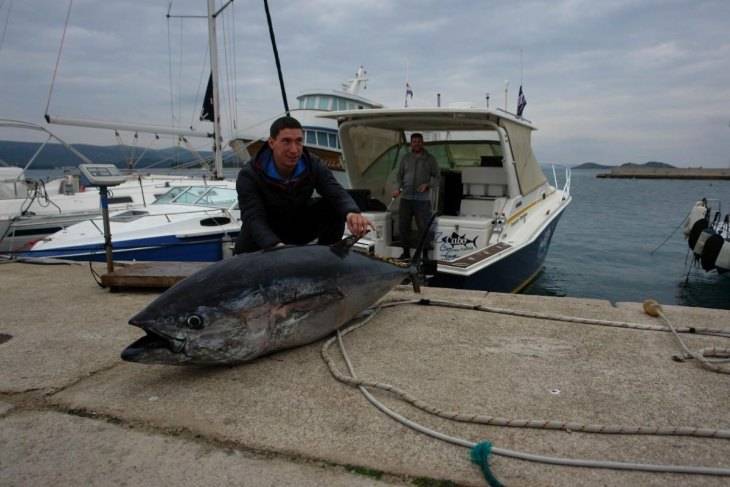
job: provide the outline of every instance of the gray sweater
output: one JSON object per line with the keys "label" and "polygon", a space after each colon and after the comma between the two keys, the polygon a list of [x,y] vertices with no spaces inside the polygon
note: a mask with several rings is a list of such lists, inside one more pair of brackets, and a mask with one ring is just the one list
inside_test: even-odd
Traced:
{"label": "gray sweater", "polygon": [[440,172],[438,164],[435,158],[424,149],[420,154],[409,152],[401,159],[397,175],[397,180],[401,193],[401,198],[415,200],[430,200],[430,190],[422,193],[417,192],[417,188],[421,185],[425,183],[429,184],[429,188],[438,190],[438,185],[440,176]]}

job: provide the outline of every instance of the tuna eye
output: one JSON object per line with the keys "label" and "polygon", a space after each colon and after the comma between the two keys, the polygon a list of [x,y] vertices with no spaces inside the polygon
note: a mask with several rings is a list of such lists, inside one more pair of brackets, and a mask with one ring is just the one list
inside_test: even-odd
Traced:
{"label": "tuna eye", "polygon": [[201,329],[203,326],[203,319],[199,316],[194,314],[188,317],[186,322],[188,327],[194,329]]}

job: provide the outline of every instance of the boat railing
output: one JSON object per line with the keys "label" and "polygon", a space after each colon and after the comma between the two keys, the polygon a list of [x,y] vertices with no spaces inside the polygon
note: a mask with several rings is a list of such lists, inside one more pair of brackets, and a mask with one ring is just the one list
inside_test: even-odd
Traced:
{"label": "boat railing", "polygon": [[[560,167],[564,169],[564,178],[563,185],[561,189],[563,193],[563,200],[567,199],[570,195],[571,183],[571,178],[572,172],[570,167],[559,165],[557,167]],[[552,164],[552,170],[554,181],[554,188],[560,188],[557,176],[556,170],[556,165]]]}

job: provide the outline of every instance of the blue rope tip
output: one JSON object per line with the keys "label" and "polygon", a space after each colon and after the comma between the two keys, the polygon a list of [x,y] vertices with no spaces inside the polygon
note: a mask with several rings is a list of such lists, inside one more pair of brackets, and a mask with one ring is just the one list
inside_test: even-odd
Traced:
{"label": "blue rope tip", "polygon": [[491,471],[488,461],[492,450],[492,444],[488,441],[484,441],[475,445],[470,451],[471,461],[480,466],[481,469],[486,481],[490,487],[503,487],[503,484],[500,483]]}

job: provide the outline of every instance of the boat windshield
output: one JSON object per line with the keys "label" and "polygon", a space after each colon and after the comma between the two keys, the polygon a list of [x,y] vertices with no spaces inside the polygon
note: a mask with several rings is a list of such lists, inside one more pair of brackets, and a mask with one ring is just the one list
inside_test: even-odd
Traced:
{"label": "boat windshield", "polygon": [[237,194],[234,189],[206,186],[179,186],[172,188],[166,193],[157,198],[154,204],[167,204],[174,203],[219,208],[224,208],[231,209],[237,202]]}
{"label": "boat windshield", "polygon": [[[502,150],[499,141],[434,141],[425,143],[424,148],[435,158],[442,169],[450,169],[459,170],[464,167],[494,165],[501,166]],[[384,179],[397,167],[399,161],[410,149],[409,144],[397,144],[389,148],[369,165],[362,174],[368,177],[378,177]],[[498,161],[492,164],[492,160]],[[490,164],[485,163],[488,159]]]}

